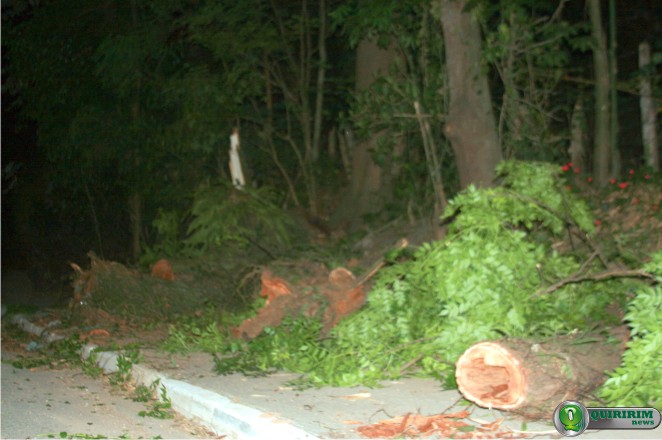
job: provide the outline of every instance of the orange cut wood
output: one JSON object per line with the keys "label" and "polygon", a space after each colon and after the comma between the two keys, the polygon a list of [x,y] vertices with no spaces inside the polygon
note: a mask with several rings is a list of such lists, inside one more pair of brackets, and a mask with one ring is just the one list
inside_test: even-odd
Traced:
{"label": "orange cut wood", "polygon": [[365,438],[419,438],[435,436],[434,438],[477,439],[497,438],[502,439],[515,439],[527,437],[525,433],[517,432],[502,426],[504,419],[499,419],[492,422],[479,422],[470,418],[470,413],[466,410],[448,414],[438,414],[427,416],[419,414],[409,414],[358,427],[357,431]]}
{"label": "orange cut wood", "polygon": [[266,269],[261,273],[261,281],[262,287],[260,295],[266,299],[266,305],[270,304],[272,301],[281,296],[292,294],[292,290],[287,282],[282,279],[275,276],[273,274],[270,270]]}
{"label": "orange cut wood", "polygon": [[169,281],[174,281],[175,277],[173,269],[171,263],[165,259],[161,259],[154,264],[151,269],[151,277],[157,278]]}
{"label": "orange cut wood", "polygon": [[255,317],[249,318],[242,322],[239,327],[232,329],[232,334],[236,337],[252,339],[260,335],[265,327],[274,327],[280,325],[285,317],[303,317],[321,319],[322,323],[321,336],[326,336],[331,329],[344,317],[360,309],[365,302],[366,294],[361,283],[357,283],[355,276],[348,270],[344,268],[337,268],[323,279],[317,276],[300,280],[295,284],[291,284],[273,274],[270,270],[266,269],[262,272],[261,279],[262,283],[261,296],[267,299],[266,304],[260,309]]}
{"label": "orange cut wood", "polygon": [[97,336],[104,337],[110,337],[110,333],[107,330],[103,329],[93,329],[88,332],[88,336],[91,337]]}
{"label": "orange cut wood", "polygon": [[523,403],[528,393],[526,373],[520,360],[514,352],[496,342],[482,342],[467,349],[457,362],[456,377],[458,388],[466,398],[484,407],[490,407],[507,410],[517,408]]}
{"label": "orange cut wood", "polygon": [[513,411],[530,418],[551,417],[555,407],[564,400],[574,400],[589,396],[606,378],[604,372],[616,368],[620,363],[625,344],[610,342],[602,335],[582,335],[582,339],[575,335],[562,337],[543,343],[519,340],[505,340],[481,342],[472,346],[461,355],[456,364],[456,380],[459,390],[465,398],[482,407]]}

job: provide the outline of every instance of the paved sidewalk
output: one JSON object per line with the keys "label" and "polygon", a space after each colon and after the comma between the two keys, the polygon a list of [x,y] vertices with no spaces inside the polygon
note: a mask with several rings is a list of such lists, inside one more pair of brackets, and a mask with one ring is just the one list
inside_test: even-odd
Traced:
{"label": "paved sidewalk", "polygon": [[[220,434],[228,434],[236,438],[304,439],[327,438],[360,438],[356,427],[411,413],[416,414],[431,415],[467,409],[472,412],[471,419],[489,423],[504,417],[503,425],[515,430],[524,430],[537,438],[554,439],[562,438],[550,422],[525,423],[510,414],[471,406],[458,406],[462,399],[457,391],[442,390],[439,383],[433,380],[412,378],[384,383],[382,388],[371,389],[364,387],[297,390],[287,386],[287,382],[298,376],[287,373],[279,373],[264,377],[247,377],[237,374],[220,376],[213,372],[213,359],[209,354],[173,355],[152,350],[142,350],[146,362],[133,366],[133,378],[148,386],[157,379],[164,385],[175,410]],[[659,439],[662,431],[657,430],[622,431],[586,431],[581,437],[588,439]],[[108,374],[117,370],[117,355],[111,351],[98,354],[98,363]],[[86,358],[95,347],[87,346],[82,356]]]}

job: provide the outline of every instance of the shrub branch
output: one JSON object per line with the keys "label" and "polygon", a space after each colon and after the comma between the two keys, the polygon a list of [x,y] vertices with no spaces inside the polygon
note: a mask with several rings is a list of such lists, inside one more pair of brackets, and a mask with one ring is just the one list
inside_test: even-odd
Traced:
{"label": "shrub branch", "polygon": [[589,264],[598,255],[595,251],[584,264],[582,264],[581,268],[573,274],[565,278],[560,280],[544,289],[537,292],[532,296],[542,296],[553,292],[568,284],[573,284],[588,281],[601,281],[613,278],[647,278],[656,281],[656,277],[651,273],[640,269],[634,270],[615,268],[592,274],[586,274],[584,273]]}

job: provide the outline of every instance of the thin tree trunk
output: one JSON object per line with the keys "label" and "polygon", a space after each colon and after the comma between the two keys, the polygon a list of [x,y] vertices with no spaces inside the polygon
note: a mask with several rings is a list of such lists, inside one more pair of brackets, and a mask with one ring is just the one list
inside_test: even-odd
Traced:
{"label": "thin tree trunk", "polygon": [[[300,20],[297,20],[298,46],[298,55],[295,49],[286,51],[287,73],[283,74],[278,67],[278,62],[265,65],[270,69],[269,76],[283,95],[285,103],[286,134],[273,132],[291,146],[298,162],[300,175],[292,178],[293,183],[299,176],[303,178],[308,201],[308,208],[311,213],[317,214],[319,210],[317,192],[317,184],[314,169],[315,144],[314,146],[316,115],[314,106],[311,102],[311,77],[315,63],[311,32],[313,27],[308,12],[308,0],[301,2],[301,11]],[[288,32],[285,22],[278,12],[278,8],[275,1],[271,1],[274,17],[282,38],[287,38]],[[292,126],[292,118],[298,122],[298,130],[294,130]]]}
{"label": "thin tree trunk", "polygon": [[442,167],[437,153],[438,149],[431,132],[429,122],[423,115],[418,101],[414,102],[415,112],[419,125],[423,142],[426,159],[435,195],[434,208],[434,218],[432,223],[434,228],[435,237],[440,240],[442,235],[439,223],[439,219],[447,205],[447,201],[441,172]]}
{"label": "thin tree trunk", "polygon": [[616,34],[616,4],[615,0],[609,0],[609,27],[610,31],[609,52],[610,82],[610,98],[611,110],[610,114],[611,154],[611,169],[612,175],[619,175],[621,167],[621,159],[618,144],[618,135],[619,131],[618,118],[617,71],[617,64],[616,49],[617,45]]}
{"label": "thin tree trunk", "polygon": [[445,44],[450,96],[449,110],[444,130],[445,135],[450,141],[454,151],[462,189],[471,184],[479,186],[492,186],[495,175],[495,167],[502,158],[487,78],[481,63],[481,37],[478,23],[469,11],[464,11],[468,1],[441,0],[441,19]]}
{"label": "thin tree trunk", "polygon": [[[500,143],[500,147],[504,148],[505,157],[509,159],[516,157],[517,153],[515,150],[516,141],[521,140],[523,136],[522,129],[523,122],[521,116],[521,97],[515,81],[515,59],[517,55],[514,38],[508,45],[508,57],[501,69],[501,78],[504,86],[503,101],[499,122],[498,133]],[[511,12],[509,19],[509,25],[511,29],[517,29],[517,25],[515,21],[515,13]]]}
{"label": "thin tree trunk", "polygon": [[586,122],[583,107],[582,97],[580,95],[577,99],[573,109],[573,113],[571,119],[571,129],[570,152],[570,159],[574,166],[581,170],[585,170],[585,154],[584,139]]}
{"label": "thin tree trunk", "polygon": [[280,160],[273,138],[274,134],[273,121],[273,90],[271,74],[270,72],[268,56],[265,56],[264,63],[265,93],[265,102],[267,109],[266,121],[264,131],[265,143],[269,146],[268,151],[272,158],[276,166],[281,173],[287,185],[290,196],[296,207],[300,207],[300,203],[291,177]]}
{"label": "thin tree trunk", "polygon": [[642,42],[639,46],[639,67],[644,73],[640,79],[640,103],[642,127],[642,138],[646,165],[650,167],[655,171],[660,171],[657,130],[657,109],[653,100],[651,78],[651,73],[645,70],[651,68],[650,50],[650,46],[648,42]]}
{"label": "thin tree trunk", "polygon": [[104,255],[102,240],[101,236],[100,227],[98,219],[94,205],[94,201],[90,192],[88,182],[87,176],[83,175],[82,177],[83,185],[88,202],[90,207],[91,215],[96,235],[97,241],[99,248],[99,252],[102,258],[105,258]]}
{"label": "thin tree trunk", "polygon": [[139,193],[133,193],[129,198],[129,209],[131,229],[131,253],[134,260],[135,261],[139,259],[141,252],[141,241],[142,219],[142,199]]}
{"label": "thin tree trunk", "polygon": [[[390,194],[388,170],[382,168],[373,161],[372,151],[377,148],[377,142],[379,138],[388,134],[383,130],[377,133],[373,133],[370,139],[354,142],[347,139],[352,137],[351,131],[347,133],[346,144],[341,142],[341,151],[344,161],[347,155],[351,161],[350,174],[351,178],[349,191],[345,194],[333,216],[332,222],[336,225],[345,225],[352,231],[359,226],[363,215],[376,213],[382,210]],[[374,40],[364,39],[358,45],[356,51],[357,57],[355,90],[359,92],[368,89],[378,76],[388,74],[388,69],[392,65],[399,55],[394,45],[382,50]],[[344,147],[348,147],[348,151],[344,151]]]}
{"label": "thin tree trunk", "polygon": [[317,161],[319,156],[321,138],[324,95],[325,76],[327,59],[326,44],[326,11],[325,0],[319,0],[319,14],[320,24],[318,40],[319,60],[316,95],[316,99],[314,121],[313,146],[313,162]]}
{"label": "thin tree trunk", "polygon": [[[141,250],[142,213],[142,198],[138,191],[134,188],[129,198],[129,210],[131,229],[131,251],[134,262],[140,258]],[[141,116],[140,99],[142,84],[140,75],[138,75],[135,86],[135,94],[131,108],[132,121],[135,127],[138,125]],[[131,1],[132,24],[135,29],[139,27],[138,16],[138,6],[136,0]],[[139,162],[137,157],[134,157],[134,170],[137,171]]]}
{"label": "thin tree trunk", "polygon": [[588,0],[590,18],[592,26],[592,33],[596,43],[593,51],[595,83],[595,127],[593,164],[596,183],[601,186],[605,186],[609,178],[610,154],[611,150],[610,133],[610,113],[609,102],[610,80],[606,38],[602,24],[600,0]]}

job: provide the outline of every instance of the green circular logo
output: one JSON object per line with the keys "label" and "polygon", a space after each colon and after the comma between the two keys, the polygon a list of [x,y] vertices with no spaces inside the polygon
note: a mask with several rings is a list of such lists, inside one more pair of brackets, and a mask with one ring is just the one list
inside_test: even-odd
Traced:
{"label": "green circular logo", "polygon": [[569,404],[560,409],[559,418],[565,429],[566,430],[579,431],[583,419],[580,406]]}
{"label": "green circular logo", "polygon": [[581,403],[574,401],[566,401],[558,405],[554,413],[553,420],[555,426],[558,432],[565,436],[576,436],[582,433],[586,428],[588,424],[588,411]]}

